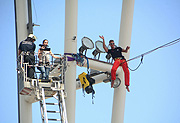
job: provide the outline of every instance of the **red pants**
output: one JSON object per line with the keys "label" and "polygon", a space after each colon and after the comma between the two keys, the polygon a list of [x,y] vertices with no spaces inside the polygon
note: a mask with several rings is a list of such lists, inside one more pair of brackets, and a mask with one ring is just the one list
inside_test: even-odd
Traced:
{"label": "red pants", "polygon": [[[115,80],[116,78],[116,72],[118,67],[121,66],[122,66],[124,72],[125,78],[125,85],[127,86],[131,85],[129,83],[129,71],[128,67],[127,62],[125,62],[124,58],[123,60],[119,59],[116,59],[111,70],[111,80]],[[122,63],[124,64],[121,64]]]}

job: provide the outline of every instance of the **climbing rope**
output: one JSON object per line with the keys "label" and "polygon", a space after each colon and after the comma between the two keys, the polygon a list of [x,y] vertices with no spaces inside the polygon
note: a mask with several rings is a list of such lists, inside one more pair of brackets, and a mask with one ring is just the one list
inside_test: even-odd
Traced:
{"label": "climbing rope", "polygon": [[138,66],[134,69],[131,69],[128,65],[129,70],[134,71],[136,71],[140,66],[143,62],[143,56],[142,54],[141,61]]}
{"label": "climbing rope", "polygon": [[144,56],[151,53],[152,52],[153,52],[161,48],[168,47],[173,45],[179,42],[180,42],[180,38],[177,39],[170,42],[160,46],[154,49],[144,53],[140,55],[126,61],[127,62],[131,61],[132,60],[136,59],[142,56]]}
{"label": "climbing rope", "polygon": [[142,54],[130,59],[125,61],[125,62],[121,63],[122,65],[123,63],[128,62],[134,60],[140,57],[141,57],[141,62],[140,63],[137,68],[133,70],[129,68],[131,71],[134,71],[138,69],[143,62],[142,61],[143,61],[143,57],[146,55],[151,53],[161,48],[168,47],[173,45],[179,42],[180,42],[180,38],[177,39],[172,41],[171,41],[167,43],[156,48]]}
{"label": "climbing rope", "polygon": [[89,76],[90,74],[89,65],[89,61],[87,57],[85,55],[85,57],[87,61],[87,72]]}

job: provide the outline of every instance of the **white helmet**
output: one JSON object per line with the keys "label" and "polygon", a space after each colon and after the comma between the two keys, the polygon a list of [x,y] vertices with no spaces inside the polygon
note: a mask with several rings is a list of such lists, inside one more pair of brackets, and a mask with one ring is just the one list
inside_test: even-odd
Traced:
{"label": "white helmet", "polygon": [[36,40],[37,38],[35,35],[31,34],[30,33],[28,37],[32,38],[32,39]]}

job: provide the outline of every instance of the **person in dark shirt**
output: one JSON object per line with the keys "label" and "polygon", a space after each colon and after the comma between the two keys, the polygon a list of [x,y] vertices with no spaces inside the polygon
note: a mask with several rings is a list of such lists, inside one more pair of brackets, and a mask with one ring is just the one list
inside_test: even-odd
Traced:
{"label": "person in dark shirt", "polygon": [[[29,34],[29,36],[24,41],[20,42],[18,53],[19,56],[23,51],[24,55],[23,53],[24,61],[24,63],[29,63],[29,65],[33,65],[35,64],[35,60],[34,53],[36,46],[34,43],[35,39],[36,41],[36,36],[32,35],[34,34]],[[34,78],[34,74],[35,68],[31,66],[28,66],[27,71],[27,77]]]}
{"label": "person in dark shirt", "polygon": [[33,55],[36,47],[36,44],[35,46],[34,41],[36,41],[36,36],[32,35],[34,34],[28,34],[30,35],[26,38],[28,39],[23,40],[25,41],[20,42],[19,48],[18,55],[20,55],[22,51],[27,52],[33,53]]}
{"label": "person in dark shirt", "polygon": [[129,85],[129,71],[128,66],[126,60],[122,54],[122,52],[123,52],[127,53],[130,47],[128,46],[127,45],[126,49],[122,49],[121,47],[115,47],[114,40],[110,40],[109,43],[109,44],[111,48],[112,49],[108,49],[105,44],[105,41],[103,36],[99,36],[102,40],[103,38],[103,47],[106,52],[111,54],[113,59],[114,59],[114,63],[112,68],[111,71],[111,88],[113,87],[114,81],[116,78],[116,72],[118,67],[121,66],[122,66],[125,76],[125,85],[128,92],[130,92],[129,87],[130,83]]}

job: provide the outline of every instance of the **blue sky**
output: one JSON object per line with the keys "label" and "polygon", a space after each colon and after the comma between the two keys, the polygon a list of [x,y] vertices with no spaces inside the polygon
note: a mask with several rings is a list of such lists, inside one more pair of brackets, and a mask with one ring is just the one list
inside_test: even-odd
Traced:
{"label": "blue sky", "polygon": [[[124,123],[180,123],[179,113],[180,115],[180,95],[179,97],[180,89],[180,60],[179,55],[180,43],[179,43],[169,47],[161,49],[145,56],[141,66],[136,72],[130,72],[130,88],[131,92],[126,94],[126,101]],[[180,0],[152,0],[148,1],[140,0],[135,0],[133,24],[131,41],[130,58],[134,57],[159,46],[173,40],[180,38],[180,7]],[[18,118],[17,114],[18,110],[17,103],[17,87],[16,64],[15,16],[14,9],[14,0],[0,1],[0,2],[1,27],[0,30],[1,37],[0,60],[1,67],[0,72],[1,79],[0,86],[1,99],[0,104],[0,122],[5,123],[16,123]],[[122,2],[121,0],[78,0],[78,29],[77,33],[78,47],[79,48],[81,44],[81,38],[85,36],[91,38],[94,42],[99,39],[98,35],[104,35],[107,44],[110,39],[114,39],[116,44],[118,44],[120,25]],[[32,5],[33,11],[33,22],[40,25],[40,27],[34,27],[34,34],[39,38],[36,42],[37,47],[36,51],[38,50],[38,46],[46,37],[49,41],[49,45],[52,49],[52,53],[64,53],[65,4],[65,0],[46,0],[40,1],[36,0],[32,0],[34,4]],[[110,88],[110,84],[101,83],[94,86],[96,91],[95,98],[95,104],[91,104],[91,95],[86,95],[84,98],[82,91],[78,90],[76,94],[76,123],[110,123],[111,119],[113,95],[113,89]],[[33,123],[37,123],[41,122],[39,106],[39,103],[33,103]],[[129,62],[129,67],[135,68],[141,60],[139,59]],[[87,70],[84,68],[77,67],[77,75]],[[91,52],[93,51],[88,51],[87,56],[92,57]],[[100,59],[106,61],[103,54]]]}

